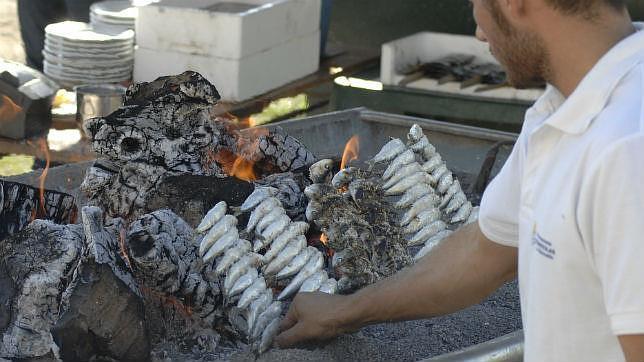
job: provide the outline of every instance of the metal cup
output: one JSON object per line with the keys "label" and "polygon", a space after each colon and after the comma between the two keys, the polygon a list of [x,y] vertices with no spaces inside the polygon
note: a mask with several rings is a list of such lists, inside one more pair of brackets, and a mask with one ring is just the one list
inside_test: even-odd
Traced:
{"label": "metal cup", "polygon": [[113,112],[123,105],[123,100],[126,90],[123,86],[111,84],[102,84],[98,85],[82,85],[74,87],[74,91],[76,92],[77,106],[76,119],[77,123],[81,129],[83,124],[87,119],[106,116]]}

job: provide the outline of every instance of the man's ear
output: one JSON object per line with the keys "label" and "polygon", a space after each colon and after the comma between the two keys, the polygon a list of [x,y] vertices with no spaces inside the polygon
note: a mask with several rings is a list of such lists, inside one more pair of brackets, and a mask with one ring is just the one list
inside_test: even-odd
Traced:
{"label": "man's ear", "polygon": [[530,0],[498,0],[501,6],[506,13],[509,17],[514,18],[521,17],[526,15],[527,7],[527,2]]}

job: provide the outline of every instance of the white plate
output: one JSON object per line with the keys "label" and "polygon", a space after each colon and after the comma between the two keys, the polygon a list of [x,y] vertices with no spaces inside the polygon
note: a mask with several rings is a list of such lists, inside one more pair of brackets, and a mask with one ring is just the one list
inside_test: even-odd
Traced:
{"label": "white plate", "polygon": [[43,52],[49,53],[49,55],[62,58],[78,60],[117,60],[125,58],[134,58],[134,53],[133,49],[117,51],[87,50],[83,50],[69,49],[57,47],[53,47],[47,44],[44,47]]}
{"label": "white plate", "polygon": [[132,71],[133,66],[128,64],[108,67],[99,67],[97,66],[91,69],[87,68],[79,68],[70,66],[66,64],[64,65],[49,62],[47,59],[43,63],[46,68],[52,72],[62,75],[89,76],[99,77],[114,76],[118,76]]}
{"label": "white plate", "polygon": [[67,21],[51,24],[45,27],[45,32],[48,38],[63,41],[78,43],[95,43],[99,44],[106,43],[133,42],[134,36],[134,31],[130,30],[123,31],[110,27],[93,27],[87,23]]}
{"label": "white plate", "polygon": [[81,44],[70,42],[63,42],[46,37],[44,44],[49,47],[52,52],[60,51],[83,52],[88,52],[92,53],[101,52],[124,52],[133,51],[134,47],[134,43],[114,44]]}
{"label": "white plate", "polygon": [[98,15],[107,16],[115,18],[126,19],[135,19],[138,15],[138,8],[133,6],[130,1],[120,1],[114,0],[112,1],[104,1],[95,3],[90,6],[90,11]]}
{"label": "white plate", "polygon": [[113,67],[124,66],[133,63],[134,59],[133,57],[126,57],[118,59],[97,59],[77,58],[73,58],[65,57],[50,53],[46,51],[43,51],[44,59],[53,64],[68,65],[68,66],[81,68],[98,66],[99,67]]}

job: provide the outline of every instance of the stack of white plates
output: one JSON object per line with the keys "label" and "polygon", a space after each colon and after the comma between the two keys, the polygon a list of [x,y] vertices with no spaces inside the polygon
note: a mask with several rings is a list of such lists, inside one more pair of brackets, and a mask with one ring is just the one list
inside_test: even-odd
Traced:
{"label": "stack of white plates", "polygon": [[134,55],[134,31],[108,27],[93,26],[86,23],[67,21],[48,25],[45,29],[45,42],[43,51],[44,59],[44,72],[64,87],[70,87],[81,84],[119,83],[131,79]]}
{"label": "stack of white plates", "polygon": [[115,0],[117,1],[104,1],[95,3],[90,6],[90,23],[95,26],[111,26],[134,30],[136,19],[138,15],[138,8],[132,5],[131,1]]}

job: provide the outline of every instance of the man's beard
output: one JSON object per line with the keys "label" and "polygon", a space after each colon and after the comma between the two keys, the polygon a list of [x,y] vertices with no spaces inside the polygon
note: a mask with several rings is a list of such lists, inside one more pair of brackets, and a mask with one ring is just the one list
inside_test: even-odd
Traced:
{"label": "man's beard", "polygon": [[493,54],[506,70],[508,82],[513,86],[520,89],[543,85],[547,81],[549,74],[548,54],[542,39],[538,35],[521,31],[512,26],[504,16],[495,0],[488,1],[491,6],[492,15],[500,31],[502,39],[496,39],[496,44],[492,50]]}

